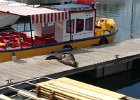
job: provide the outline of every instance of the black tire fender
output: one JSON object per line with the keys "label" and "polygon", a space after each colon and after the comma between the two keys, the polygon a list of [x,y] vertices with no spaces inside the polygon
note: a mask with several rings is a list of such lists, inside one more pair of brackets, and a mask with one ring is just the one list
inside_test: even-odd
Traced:
{"label": "black tire fender", "polygon": [[104,37],[103,36],[100,40],[99,45],[109,44],[108,43],[108,39]]}
{"label": "black tire fender", "polygon": [[72,51],[73,49],[74,48],[70,45],[64,45],[63,49],[70,48]]}

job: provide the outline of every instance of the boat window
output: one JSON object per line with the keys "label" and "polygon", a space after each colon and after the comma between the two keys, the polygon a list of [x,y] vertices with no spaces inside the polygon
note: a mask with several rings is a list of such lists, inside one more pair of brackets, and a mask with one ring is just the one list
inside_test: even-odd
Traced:
{"label": "boat window", "polygon": [[[26,32],[30,31],[30,23],[26,22],[28,23],[14,23],[11,27],[17,31],[23,32],[27,31]],[[33,32],[34,28],[32,25],[32,30]]]}
{"label": "boat window", "polygon": [[86,21],[85,24],[86,22],[85,26],[85,30],[92,31],[93,29],[93,17],[91,18],[86,19]]}
{"label": "boat window", "polygon": [[[66,24],[66,33],[70,33],[70,21],[67,21]],[[71,33],[74,33],[74,20],[75,19],[71,20]]]}
{"label": "boat window", "polygon": [[76,33],[80,32],[84,30],[84,20],[82,19],[76,19]]}
{"label": "boat window", "polygon": [[48,26],[54,26],[54,22],[48,22],[48,24],[47,22]]}

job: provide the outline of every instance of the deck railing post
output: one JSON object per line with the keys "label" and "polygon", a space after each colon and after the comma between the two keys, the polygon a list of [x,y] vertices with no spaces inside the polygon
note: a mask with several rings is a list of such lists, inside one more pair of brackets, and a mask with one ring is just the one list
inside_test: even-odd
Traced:
{"label": "deck railing post", "polygon": [[6,80],[8,85],[9,85],[13,83],[13,82],[11,81],[15,79],[10,79]]}
{"label": "deck railing post", "polygon": [[31,36],[32,46],[34,46],[33,38],[32,27],[31,20],[31,16],[30,19],[30,26]]}
{"label": "deck railing post", "polygon": [[72,32],[71,31],[72,31],[71,28],[72,27],[71,22],[71,11],[69,11],[69,17],[70,27],[70,41],[73,40]]}

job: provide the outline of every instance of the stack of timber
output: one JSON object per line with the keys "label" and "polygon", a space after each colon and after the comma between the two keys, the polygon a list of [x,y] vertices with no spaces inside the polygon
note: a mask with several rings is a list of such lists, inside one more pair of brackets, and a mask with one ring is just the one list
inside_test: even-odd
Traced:
{"label": "stack of timber", "polygon": [[64,77],[60,78],[51,80],[45,82],[37,83],[36,87],[37,96],[46,98],[47,96],[47,99],[52,100],[128,100],[127,97],[127,96],[114,92],[101,88],[97,87],[84,83],[74,80]]}

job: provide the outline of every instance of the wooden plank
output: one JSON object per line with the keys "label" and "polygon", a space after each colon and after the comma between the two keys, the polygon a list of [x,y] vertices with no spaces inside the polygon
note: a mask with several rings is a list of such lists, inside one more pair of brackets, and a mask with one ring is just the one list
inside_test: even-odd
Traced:
{"label": "wooden plank", "polygon": [[[79,99],[79,97],[84,97],[86,99],[92,100],[94,98],[104,100],[119,100],[121,98],[125,97],[125,95],[123,95],[107,90],[97,87],[84,83],[76,81],[71,79],[65,78],[58,78],[60,79],[51,80],[46,82],[42,82],[37,84],[37,87],[40,87],[40,90],[46,91],[48,89],[53,91],[56,92],[64,94],[68,94],[66,95],[71,96],[75,98]],[[61,91],[58,91],[59,90]]]}
{"label": "wooden plank", "polygon": [[57,81],[67,84],[73,85],[77,87],[85,89],[91,91],[95,91],[93,92],[99,93],[110,96],[115,98],[119,98],[117,99],[125,97],[125,95],[121,94],[108,90],[95,86],[91,85],[81,82],[74,80],[64,77],[63,78],[59,78],[55,81]]}

